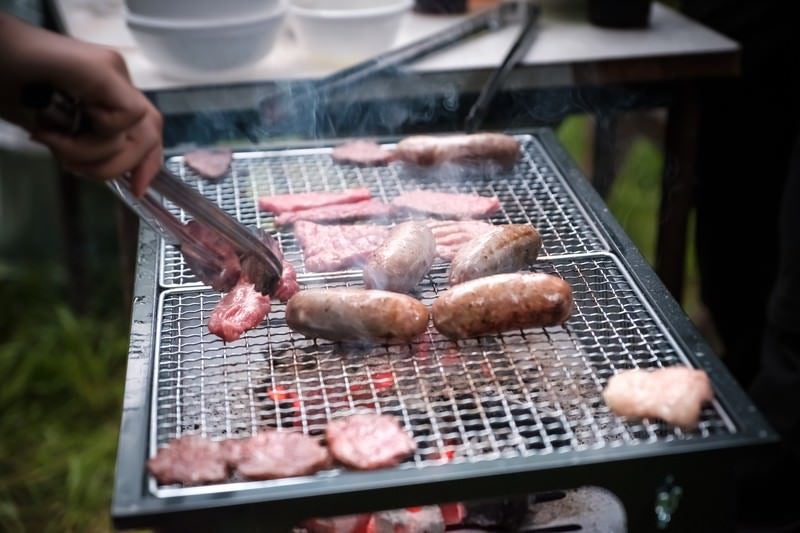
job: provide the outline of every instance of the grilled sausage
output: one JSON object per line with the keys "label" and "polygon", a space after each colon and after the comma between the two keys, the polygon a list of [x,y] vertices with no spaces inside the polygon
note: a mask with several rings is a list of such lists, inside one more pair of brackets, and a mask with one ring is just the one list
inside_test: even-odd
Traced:
{"label": "grilled sausage", "polygon": [[558,276],[539,273],[509,273],[480,278],[457,285],[438,297],[431,308],[435,327],[445,336],[455,339],[500,332],[521,328],[553,326],[566,322],[571,312],[573,303],[571,286]]}
{"label": "grilled sausage", "polygon": [[404,138],[395,147],[395,157],[400,160],[422,166],[435,166],[446,162],[461,163],[472,163],[486,161],[494,161],[505,167],[510,167],[514,165],[520,156],[520,143],[512,136],[499,133],[476,133],[468,134],[430,136],[426,135],[414,135]]}
{"label": "grilled sausage", "polygon": [[496,274],[515,272],[533,263],[537,258],[542,242],[538,231],[530,225],[524,224],[512,224],[498,227],[487,233],[473,238],[463,246],[454,258],[451,264],[449,276],[450,285],[454,285],[467,281]]}
{"label": "grilled sausage", "polygon": [[363,271],[363,277],[366,288],[386,290],[396,292],[409,292],[417,285],[430,268],[436,256],[436,244],[434,236],[431,230],[426,224],[415,221],[408,221],[400,224],[393,228],[386,240],[372,253]]}
{"label": "grilled sausage", "polygon": [[286,308],[286,318],[288,326],[293,330],[310,337],[319,337],[336,341],[406,341],[415,338],[426,330],[429,318],[429,312],[426,306],[411,296],[387,291],[352,288],[336,288],[332,289],[309,289],[295,294],[289,301]]}

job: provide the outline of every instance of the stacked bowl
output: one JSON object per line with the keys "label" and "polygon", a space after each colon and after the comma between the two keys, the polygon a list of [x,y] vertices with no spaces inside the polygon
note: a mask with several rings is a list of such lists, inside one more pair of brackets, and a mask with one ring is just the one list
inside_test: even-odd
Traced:
{"label": "stacked bowl", "polygon": [[271,52],[286,17],[286,0],[125,0],[126,11],[125,15],[126,23],[143,54],[167,76],[192,79],[207,78],[243,70],[255,64]]}

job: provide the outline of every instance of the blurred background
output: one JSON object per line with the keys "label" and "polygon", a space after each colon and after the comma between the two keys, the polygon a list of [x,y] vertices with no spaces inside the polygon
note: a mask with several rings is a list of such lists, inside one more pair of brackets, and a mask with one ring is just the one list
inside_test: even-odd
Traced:
{"label": "blurred background", "polygon": [[[130,300],[124,294],[114,197],[102,186],[91,182],[65,183],[49,155],[8,125],[0,123],[0,342],[0,373],[6,378],[0,390],[0,526],[2,532],[111,532],[109,512],[128,346]],[[609,208],[652,265],[663,156],[663,114],[656,111],[631,113],[621,116],[616,175],[608,200]],[[591,175],[593,125],[591,116],[571,115],[557,127],[558,137],[586,175]],[[692,239],[688,245],[686,292],[683,301],[686,312],[716,349],[715,336],[698,301]],[[77,290],[69,275],[64,235],[77,232],[77,255],[83,258],[84,280],[91,280],[91,290]],[[41,24],[41,6],[37,0],[0,0],[0,8]],[[71,195],[76,212],[64,212],[61,195]]]}

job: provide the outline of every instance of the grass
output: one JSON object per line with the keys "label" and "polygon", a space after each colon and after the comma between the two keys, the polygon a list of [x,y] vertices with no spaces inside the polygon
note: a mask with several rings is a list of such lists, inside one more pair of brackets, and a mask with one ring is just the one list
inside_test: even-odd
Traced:
{"label": "grass", "polygon": [[[77,316],[65,303],[67,280],[59,264],[39,258],[34,262],[0,260],[0,373],[5,377],[0,395],[0,530],[15,533],[31,532],[88,533],[112,531],[109,513],[128,344],[127,301],[122,303],[113,245],[108,242],[113,236],[114,221],[110,211],[93,210],[91,224],[96,230],[89,236],[102,257],[93,267],[92,279],[99,283],[85,315]],[[631,144],[608,200],[611,210],[649,261],[653,260],[655,221],[662,156],[659,148],[646,138],[638,138]],[[586,161],[591,149],[584,117],[576,117],[565,122],[558,131],[559,137],[577,162]],[[101,206],[102,201],[86,205]]]}

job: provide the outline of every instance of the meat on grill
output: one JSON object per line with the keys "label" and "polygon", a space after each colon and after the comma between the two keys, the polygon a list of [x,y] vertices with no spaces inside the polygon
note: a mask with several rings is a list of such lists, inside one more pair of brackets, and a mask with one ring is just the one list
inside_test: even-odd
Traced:
{"label": "meat on grill", "polygon": [[306,270],[310,272],[327,272],[362,266],[375,248],[388,237],[389,229],[385,226],[369,224],[349,225],[322,225],[306,221],[298,221],[294,226],[294,233],[304,252],[304,262]]}
{"label": "meat on grill", "polygon": [[675,366],[655,370],[633,369],[624,371],[611,377],[603,392],[604,401],[616,415],[637,418],[652,417],[690,430],[697,426],[703,404],[713,400],[713,391],[706,371],[682,366]]}
{"label": "meat on grill", "polygon": [[473,133],[475,134],[427,135],[413,135],[403,139],[395,147],[395,157],[400,160],[422,166],[428,166],[439,165],[447,162],[472,164],[477,163],[494,162],[506,167],[512,167],[520,157],[520,142],[512,136],[500,133]]}
{"label": "meat on grill", "polygon": [[474,238],[465,244],[452,260],[449,275],[449,283],[453,285],[466,281],[495,274],[515,272],[535,263],[542,242],[539,233],[530,224],[509,224],[496,227],[491,231]]}
{"label": "meat on grill", "polygon": [[433,233],[435,238],[437,256],[446,261],[452,261],[461,248],[468,242],[494,229],[496,226],[482,221],[470,220],[438,220],[430,219],[425,222]]}
{"label": "meat on grill", "polygon": [[394,210],[392,205],[376,199],[372,199],[359,202],[331,205],[283,213],[277,216],[275,221],[278,226],[288,226],[299,220],[318,222],[345,221],[372,219],[386,219],[390,218]]}
{"label": "meat on grill", "polygon": [[259,197],[258,201],[259,209],[277,214],[332,205],[360,202],[371,198],[371,194],[368,188],[358,188],[339,192],[315,192],[282,194]]}
{"label": "meat on grill", "polygon": [[568,283],[558,276],[541,273],[512,273],[494,275],[468,281],[452,287],[438,297],[432,305],[432,317],[437,330],[449,338],[457,339],[524,328],[554,326],[562,324],[569,318],[573,305],[572,289]]}
{"label": "meat on grill", "polygon": [[246,278],[242,277],[237,285],[221,299],[212,312],[208,325],[209,331],[227,342],[231,342],[240,338],[243,333],[257,326],[264,319],[271,307],[270,298],[261,294]]}
{"label": "meat on grill", "polygon": [[330,466],[331,458],[326,448],[322,446],[318,440],[298,432],[271,430],[264,430],[247,439],[226,442],[225,457],[231,467],[245,479],[256,480],[264,480],[309,475]]}
{"label": "meat on grill", "polygon": [[394,417],[388,415],[368,414],[356,414],[347,417],[331,420],[326,429],[326,439],[331,453],[336,460],[350,467],[362,470],[370,470],[394,466],[415,452],[416,444],[413,438],[402,428]]}
{"label": "meat on grill", "polygon": [[300,290],[296,272],[292,264],[284,260],[282,263],[282,276],[274,293],[273,296],[282,302],[285,303],[295,294]]}
{"label": "meat on grill", "polygon": [[434,235],[428,226],[421,222],[415,221],[408,221],[395,226],[384,241],[371,254],[363,272],[364,284],[367,289],[379,289],[403,293],[408,292],[416,287],[431,267],[436,255],[436,245]]}
{"label": "meat on grill", "polygon": [[187,485],[221,482],[227,478],[227,470],[225,457],[222,446],[218,443],[197,435],[181,437],[172,441],[165,447],[158,450],[157,454],[147,461],[147,467],[151,474],[162,484],[168,484],[181,483]]}
{"label": "meat on grill", "polygon": [[473,194],[450,193],[424,190],[417,190],[404,193],[394,198],[391,203],[399,209],[449,219],[474,219],[487,217],[499,210],[501,206],[497,197],[489,197]]}
{"label": "meat on grill", "polygon": [[331,156],[334,161],[341,164],[351,164],[359,166],[385,166],[394,159],[394,153],[390,150],[386,149],[376,142],[362,139],[346,142],[334,148],[331,153]]}
{"label": "meat on grill", "polygon": [[192,220],[185,224],[185,230],[194,240],[180,243],[180,250],[186,262],[193,274],[207,285],[218,291],[228,291],[236,284],[240,277],[241,271],[240,261],[233,247],[218,234],[196,221]]}
{"label": "meat on grill", "polygon": [[232,159],[232,151],[229,149],[197,149],[184,154],[184,162],[201,177],[209,179],[218,179],[226,174],[230,166]]}
{"label": "meat on grill", "polygon": [[289,300],[286,309],[286,322],[291,329],[309,337],[318,337],[336,341],[388,341],[392,342],[409,341],[419,336],[426,330],[430,316],[427,307],[418,300],[408,295],[385,291],[343,287],[326,289],[309,289],[299,292]]}

